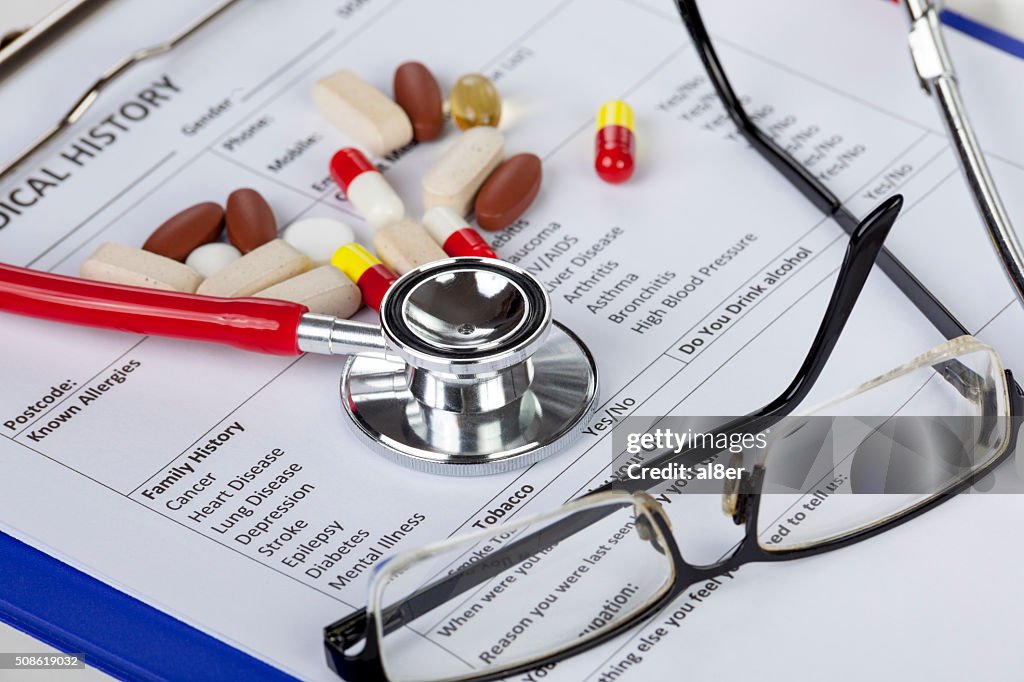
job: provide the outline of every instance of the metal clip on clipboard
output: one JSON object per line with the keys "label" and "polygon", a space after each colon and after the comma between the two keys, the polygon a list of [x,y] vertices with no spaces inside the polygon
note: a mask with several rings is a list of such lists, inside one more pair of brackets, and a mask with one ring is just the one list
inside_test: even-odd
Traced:
{"label": "metal clip on clipboard", "polygon": [[[118,61],[102,73],[83,93],[58,122],[53,125],[11,160],[0,167],[0,181],[53,140],[63,131],[77,122],[90,108],[107,86],[138,64],[171,51],[239,1],[225,0],[194,20],[163,42],[137,50]],[[22,34],[0,52],[0,79],[6,69],[30,50],[73,25],[83,13],[102,3],[105,0],[75,0],[64,5],[36,26]]]}

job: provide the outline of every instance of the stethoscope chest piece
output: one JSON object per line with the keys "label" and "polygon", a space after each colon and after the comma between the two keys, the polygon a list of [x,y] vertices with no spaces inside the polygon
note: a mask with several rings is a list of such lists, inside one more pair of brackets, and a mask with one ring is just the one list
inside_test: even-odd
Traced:
{"label": "stethoscope chest piece", "polygon": [[401,277],[388,292],[381,306],[381,326],[387,347],[386,353],[352,355],[345,366],[341,384],[341,399],[356,432],[370,447],[394,462],[424,472],[451,475],[476,475],[497,473],[529,465],[551,455],[578,438],[596,405],[598,386],[596,363],[584,344],[563,326],[551,320],[551,302],[538,281],[520,268],[495,259],[455,258],[427,264]]}

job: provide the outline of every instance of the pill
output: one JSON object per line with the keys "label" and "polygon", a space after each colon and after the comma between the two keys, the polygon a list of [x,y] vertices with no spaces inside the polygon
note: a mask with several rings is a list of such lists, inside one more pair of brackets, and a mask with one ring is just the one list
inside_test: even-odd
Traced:
{"label": "pill", "polygon": [[143,245],[142,249],[179,261],[185,261],[186,257],[198,246],[214,241],[220,236],[224,222],[224,211],[218,203],[204,202],[185,209],[166,220],[152,233]]}
{"label": "pill", "polygon": [[354,233],[351,227],[340,221],[327,218],[312,218],[294,222],[286,228],[282,235],[283,240],[308,257],[318,266],[329,263],[332,255],[339,247],[354,240]]}
{"label": "pill", "polygon": [[481,74],[473,73],[460,77],[452,88],[449,99],[452,118],[456,125],[463,130],[479,126],[498,126],[501,114],[501,98],[496,88],[490,80]]}
{"label": "pill", "polygon": [[401,275],[423,264],[446,258],[446,255],[420,224],[410,219],[405,219],[399,222],[375,231],[373,243],[378,256],[389,269]]}
{"label": "pill", "polygon": [[277,238],[277,224],[272,209],[260,193],[253,189],[245,188],[233,191],[229,196],[226,205],[225,219],[228,239],[243,255]]}
{"label": "pill", "polygon": [[330,164],[330,173],[349,201],[366,221],[375,229],[397,222],[405,216],[405,208],[403,202],[383,176],[376,168],[357,148],[343,148],[332,157]]}
{"label": "pill", "polygon": [[408,144],[413,139],[413,129],[408,117],[401,107],[383,93],[346,68],[336,72],[316,82],[312,89],[313,102],[325,118],[375,155],[381,156]]}
{"label": "pill", "polygon": [[600,108],[597,118],[597,130],[595,142],[595,169],[599,177],[609,183],[616,184],[624,182],[630,178],[634,171],[635,144],[634,119],[632,110],[626,102],[617,100],[607,102]]}
{"label": "pill", "polygon": [[366,305],[375,310],[379,310],[382,298],[391,285],[397,280],[397,276],[361,245],[353,243],[340,247],[332,257],[331,264],[345,274],[348,278],[356,283],[362,294],[362,298]]}
{"label": "pill", "polygon": [[198,273],[189,266],[161,255],[115,242],[108,242],[100,245],[80,267],[80,275],[87,279],[125,285],[190,293],[194,293],[202,280]]}
{"label": "pill", "polygon": [[254,297],[271,298],[299,303],[306,306],[310,312],[345,318],[349,317],[359,309],[362,298],[359,288],[344,274],[337,268],[330,265],[323,265],[301,274],[297,275],[256,293]]}
{"label": "pill", "polygon": [[422,185],[424,208],[428,210],[439,205],[448,206],[461,216],[466,216],[471,209],[474,197],[491,172],[502,161],[504,146],[502,133],[491,127],[480,127],[471,129],[461,134],[423,178]]}
{"label": "pill", "polygon": [[220,242],[214,242],[199,246],[191,252],[185,260],[185,264],[197,271],[204,278],[209,278],[240,257],[241,253],[232,245]]}
{"label": "pill", "polygon": [[452,257],[465,256],[471,256],[497,258],[496,254],[477,231],[470,226],[464,219],[447,206],[436,206],[425,213],[422,220],[423,226],[438,245],[439,244],[447,255]]}
{"label": "pill", "polygon": [[224,297],[236,297],[249,296],[313,268],[313,262],[281,239],[275,239],[244,255],[202,282],[197,289],[197,293],[206,295]]}
{"label": "pill", "polygon": [[509,158],[504,162],[489,176],[477,195],[474,208],[476,221],[481,228],[488,230],[499,230],[509,226],[526,211],[539,192],[542,176],[542,166],[540,158],[533,154],[523,153]]}
{"label": "pill", "polygon": [[398,67],[394,75],[393,91],[396,102],[404,110],[411,122],[414,138],[418,141],[427,141],[435,139],[440,135],[444,121],[442,92],[434,76],[426,66],[418,62],[406,62]]}

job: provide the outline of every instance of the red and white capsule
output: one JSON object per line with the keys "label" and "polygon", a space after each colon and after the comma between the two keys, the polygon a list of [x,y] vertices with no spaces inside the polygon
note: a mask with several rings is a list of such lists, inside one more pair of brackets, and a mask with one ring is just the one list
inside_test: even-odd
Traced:
{"label": "red and white capsule", "polygon": [[497,255],[480,234],[466,222],[464,218],[451,208],[443,205],[439,205],[432,208],[425,213],[422,220],[422,224],[430,235],[446,254],[453,257],[466,256],[497,258]]}
{"label": "red and white capsule", "polygon": [[349,201],[366,221],[376,230],[397,222],[405,217],[405,208],[403,202],[380,172],[358,149],[349,147],[339,150],[332,158],[330,164],[330,173]]}

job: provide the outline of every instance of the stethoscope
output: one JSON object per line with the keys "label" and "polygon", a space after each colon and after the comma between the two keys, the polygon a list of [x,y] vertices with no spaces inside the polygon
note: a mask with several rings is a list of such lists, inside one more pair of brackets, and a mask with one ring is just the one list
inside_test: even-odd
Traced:
{"label": "stethoscope", "polygon": [[360,441],[393,462],[424,472],[449,475],[493,474],[531,465],[576,441],[594,411],[599,391],[596,362],[583,341],[551,317],[551,301],[540,283],[525,270],[497,259],[462,257],[431,262],[407,273],[394,283],[381,301],[379,326],[310,312],[304,305],[269,299],[227,299],[109,284],[0,265],[0,310],[52,320],[145,334],[228,344],[252,351],[291,355],[310,353],[349,356],[342,371],[340,397],[349,422]]}

